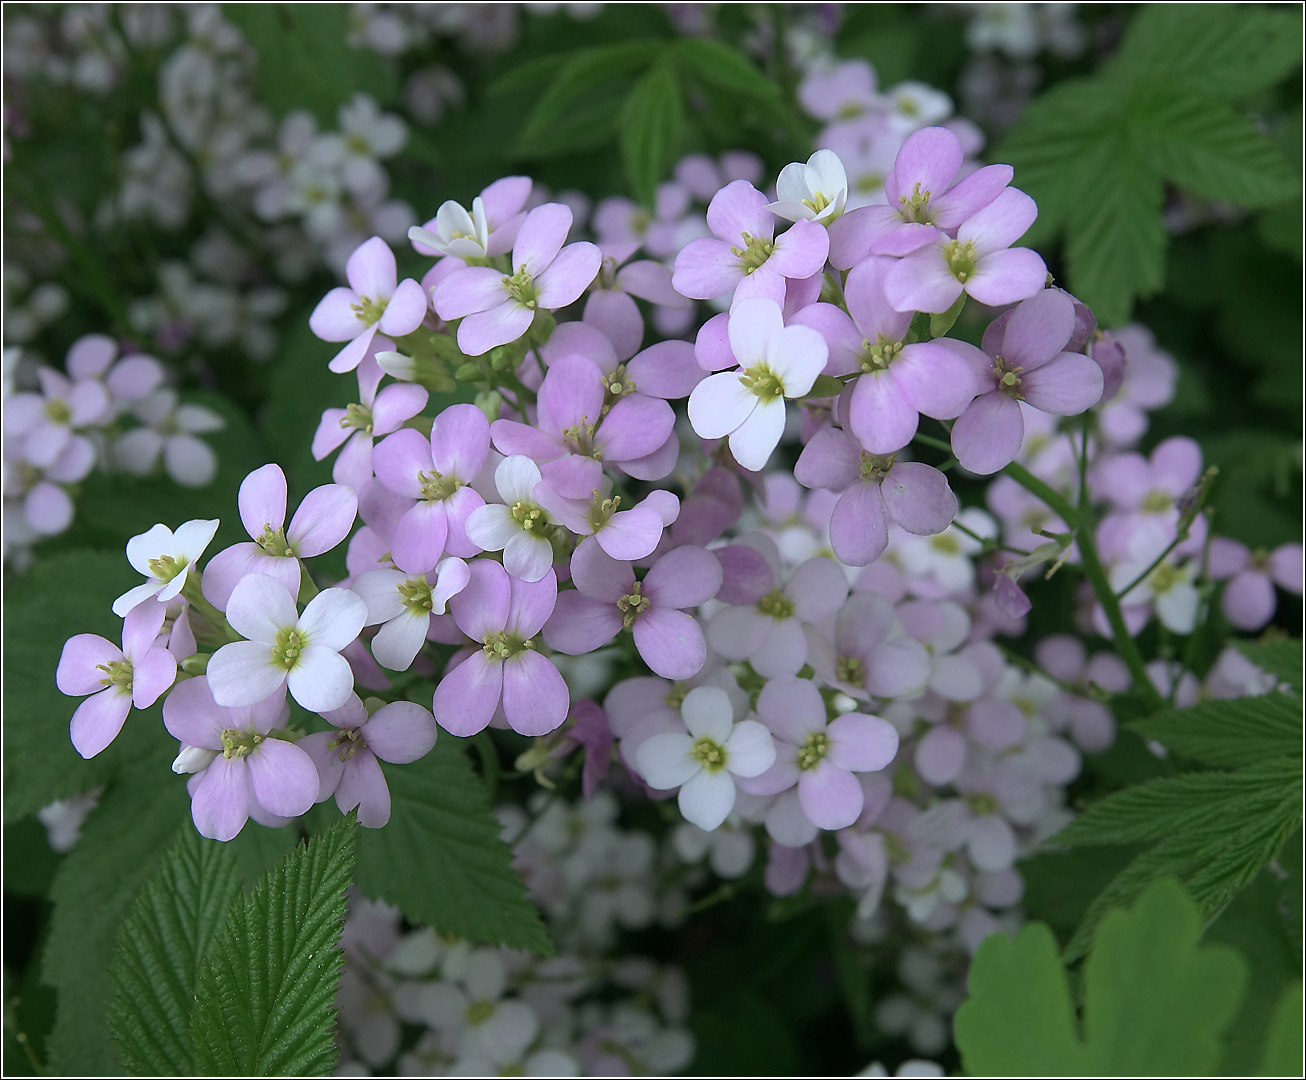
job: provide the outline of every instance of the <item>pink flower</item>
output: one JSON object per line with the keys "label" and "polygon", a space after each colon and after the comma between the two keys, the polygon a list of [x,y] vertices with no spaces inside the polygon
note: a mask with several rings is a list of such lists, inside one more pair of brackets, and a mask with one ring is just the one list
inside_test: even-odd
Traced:
{"label": "pink flower", "polygon": [[661,556],[642,581],[636,581],[631,563],[613,560],[594,542],[585,542],[574,553],[571,565],[576,590],[561,593],[544,632],[546,642],[558,651],[574,655],[591,652],[613,638],[623,628],[631,630],[639,654],[657,675],[670,679],[688,679],[699,672],[706,658],[706,646],[700,626],[684,609],[694,608],[715,596],[722,580],[722,569],[714,554],[700,547],[678,547]]}
{"label": "pink flower", "polygon": [[457,736],[470,736],[487,726],[501,706],[508,725],[523,735],[544,735],[561,725],[566,718],[569,700],[568,688],[556,668],[535,650],[534,639],[554,609],[558,585],[551,569],[535,583],[512,577],[497,563],[479,558],[470,565],[470,582],[452,601],[452,612],[459,628],[481,646],[445,675],[435,692],[432,711],[440,725]]}
{"label": "pink flower", "polygon": [[383,705],[370,714],[356,695],[352,695],[341,708],[322,714],[338,731],[313,733],[300,740],[297,746],[313,760],[320,785],[316,800],[320,803],[334,794],[340,811],[345,814],[357,807],[359,821],[365,828],[381,828],[390,817],[391,802],[387,782],[377,759],[398,764],[414,762],[426,755],[435,745],[438,732],[432,713],[413,702],[399,701]]}
{"label": "pink flower", "polygon": [[429,439],[408,428],[388,436],[374,451],[374,464],[380,484],[400,498],[393,507],[399,511],[389,538],[391,557],[397,566],[409,573],[424,573],[435,567],[444,552],[466,559],[483,549],[467,535],[466,526],[471,515],[485,502],[470,485],[485,462],[489,450],[490,426],[483,412],[472,404],[455,404],[442,411],[434,421]]}
{"label": "pink flower", "polygon": [[1014,460],[1024,438],[1024,422],[1018,402],[1055,415],[1075,415],[1089,408],[1102,397],[1103,370],[1086,355],[1063,351],[1075,328],[1075,304],[1060,290],[1043,290],[1018,306],[1001,329],[1001,338],[986,333],[983,351],[961,342],[948,341],[948,346],[969,362],[981,392],[954,423],[951,446],[962,466],[978,474],[992,474]]}
{"label": "pink flower", "polygon": [[351,254],[346,265],[347,287],[335,287],[321,300],[310,317],[310,327],[316,336],[328,342],[348,342],[329,363],[330,370],[338,373],[353,370],[362,361],[378,331],[391,339],[413,332],[420,326],[427,311],[426,297],[417,281],[409,278],[397,283],[397,271],[393,252],[379,236],[373,236]]}
{"label": "pink flower", "polygon": [[584,242],[562,247],[573,222],[571,209],[556,202],[532,209],[519,229],[512,253],[511,276],[490,267],[466,267],[449,274],[436,285],[432,294],[435,311],[445,320],[461,319],[457,333],[458,345],[467,355],[479,355],[521,337],[530,327],[537,311],[564,307],[577,299],[598,273],[601,257],[598,247]]}
{"label": "pink flower", "polygon": [[898,731],[888,721],[869,714],[847,712],[827,724],[826,707],[817,686],[809,680],[782,675],[765,683],[756,705],[758,718],[770,730],[776,745],[776,761],[766,772],[740,785],[752,794],[766,795],[782,793],[797,785],[799,803],[806,818],[819,829],[834,830],[850,827],[863,812],[864,792],[855,774],[880,771],[893,761],[899,745]]}
{"label": "pink flower", "polygon": [[1300,596],[1303,590],[1303,551],[1301,543],[1283,544],[1272,552],[1260,551],[1253,553],[1239,542],[1222,537],[1211,539],[1208,567],[1210,575],[1214,580],[1227,580],[1221,599],[1222,609],[1232,625],[1243,631],[1257,631],[1267,625],[1274,616],[1277,605],[1274,585]]}
{"label": "pink flower", "polygon": [[1047,271],[1041,256],[1029,249],[1009,247],[1027,231],[1038,214],[1033,198],[1016,189],[1008,187],[984,208],[971,216],[958,228],[955,240],[944,233],[900,260],[886,276],[885,290],[890,303],[899,311],[945,312],[965,293],[987,306],[1003,306],[1032,296],[1045,286]]}
{"label": "pink flower", "polygon": [[101,752],[116,738],[133,704],[138,709],[148,708],[171,686],[176,674],[176,661],[166,648],[155,643],[165,618],[165,605],[148,599],[127,613],[123,626],[121,650],[99,635],[79,634],[65,642],[56,673],[57,689],[68,696],[91,696],[78,707],[71,720],[70,738],[81,757],[90,758]]}
{"label": "pink flower", "polygon": [[738,180],[719,190],[713,198],[707,212],[707,222],[716,239],[701,238],[691,241],[676,257],[672,283],[680,294],[695,299],[711,299],[733,293],[735,303],[750,297],[764,297],[778,304],[783,303],[787,278],[809,278],[825,265],[829,241],[825,228],[814,221],[798,221],[777,239],[774,235],[774,220],[764,195],[746,181]]}
{"label": "pink flower", "polygon": [[287,479],[279,466],[271,463],[250,473],[240,484],[238,502],[242,523],[253,542],[236,544],[215,555],[205,568],[201,584],[205,598],[224,611],[237,582],[250,573],[266,574],[281,582],[292,595],[298,595],[301,579],[300,557],[313,557],[333,549],[345,539],[354,523],[357,511],[357,495],[341,484],[325,485],[309,491],[286,528]]}
{"label": "pink flower", "polygon": [[289,712],[283,690],[243,707],[225,707],[217,704],[207,679],[202,676],[182,682],[164,702],[164,726],[182,743],[173,771],[197,773],[187,784],[192,796],[192,818],[200,835],[226,842],[236,836],[251,815],[262,824],[275,828],[308,811],[318,797],[319,780],[312,760],[299,745],[269,734],[288,720]]}
{"label": "pink flower", "polygon": [[322,460],[343,443],[344,448],[333,465],[332,478],[357,493],[373,474],[373,439],[397,430],[408,420],[422,411],[428,400],[428,390],[413,383],[399,382],[378,390],[383,373],[375,358],[368,356],[358,366],[359,402],[344,409],[325,409],[312,442],[312,453],[315,460]]}

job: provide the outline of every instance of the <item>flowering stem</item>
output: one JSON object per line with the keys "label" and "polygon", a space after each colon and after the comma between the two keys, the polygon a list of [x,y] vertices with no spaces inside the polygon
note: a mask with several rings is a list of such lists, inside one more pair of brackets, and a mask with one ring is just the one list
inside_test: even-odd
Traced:
{"label": "flowering stem", "polygon": [[1147,701],[1149,708],[1158,711],[1165,708],[1165,702],[1148,677],[1141,653],[1124,620],[1120,605],[1097,553],[1092,533],[1091,508],[1086,503],[1078,513],[1067,499],[1018,463],[1012,461],[1004,471],[1058,514],[1074,531],[1080,555],[1081,566],[1094,591],[1111,627],[1117,651],[1130,670],[1135,688]]}
{"label": "flowering stem", "polygon": [[233,642],[242,640],[241,636],[235,633],[228,624],[223,613],[207,600],[201,591],[199,574],[189,572],[181,593],[193,609],[198,612],[211,627],[216,635],[224,642]]}

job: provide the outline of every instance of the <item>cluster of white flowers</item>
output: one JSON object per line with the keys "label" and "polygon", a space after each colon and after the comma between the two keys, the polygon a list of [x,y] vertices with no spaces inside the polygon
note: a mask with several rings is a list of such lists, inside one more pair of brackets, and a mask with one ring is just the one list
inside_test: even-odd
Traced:
{"label": "cluster of white flowers", "polygon": [[[399,911],[384,904],[355,898],[342,940],[347,960],[338,999],[342,1059],[335,1075],[362,1075],[397,1070],[400,1075],[486,1076],[491,1075],[668,1075],[684,1070],[694,1055],[694,1040],[684,1026],[689,1010],[688,986],[681,971],[634,955],[615,956],[560,947],[558,956],[543,960],[515,950],[472,946],[466,941],[441,937],[429,927],[403,931]],[[415,1043],[401,1041],[403,1023],[425,1029]]]}

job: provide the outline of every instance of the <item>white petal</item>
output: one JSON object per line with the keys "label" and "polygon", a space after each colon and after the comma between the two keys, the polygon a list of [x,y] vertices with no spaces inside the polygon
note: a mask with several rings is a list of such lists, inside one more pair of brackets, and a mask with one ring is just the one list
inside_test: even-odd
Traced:
{"label": "white petal", "polygon": [[689,397],[688,412],[694,431],[702,438],[721,438],[735,430],[748,419],[758,404],[758,398],[741,383],[740,372],[732,370],[711,375],[695,386]]}
{"label": "white petal", "polygon": [[678,800],[681,811],[686,819],[706,831],[712,831],[722,824],[734,806],[736,790],[733,778],[726,769],[713,774],[703,770],[682,786]]}
{"label": "white petal", "polygon": [[484,551],[502,550],[514,537],[522,533],[521,526],[512,516],[508,507],[502,504],[488,503],[472,511],[468,517],[465,528],[469,539]]}
{"label": "white petal", "polygon": [[648,738],[640,744],[635,754],[636,766],[650,787],[660,790],[673,790],[685,783],[701,769],[701,764],[690,755],[693,739],[690,735],[679,732],[665,732]]}
{"label": "white petal", "polygon": [[727,767],[731,773],[745,777],[755,777],[770,768],[776,757],[776,749],[770,732],[765,726],[755,720],[745,720],[737,724],[725,745],[727,752]]}
{"label": "white petal", "polygon": [[730,737],[733,721],[733,709],[729,697],[725,691],[715,686],[701,686],[689,691],[682,702],[681,714],[691,735],[697,738],[709,738],[723,746]]}
{"label": "white petal", "polygon": [[405,610],[382,626],[372,641],[372,651],[375,658],[382,666],[395,671],[404,671],[409,668],[423,645],[430,623],[430,615],[416,615]]}
{"label": "white petal", "polygon": [[255,573],[244,576],[234,587],[226,609],[227,622],[239,633],[251,640],[274,643],[278,632],[295,626],[299,617],[293,598],[286,586],[267,574]]}
{"label": "white petal", "polygon": [[757,405],[741,426],[730,433],[729,444],[731,452],[738,464],[749,471],[760,472],[765,468],[783,433],[786,415],[785,399],[775,399],[765,403],[755,398]]}
{"label": "white petal", "polygon": [[500,495],[509,506],[520,501],[534,504],[534,489],[542,480],[539,468],[533,460],[522,455],[511,455],[500,462],[495,472],[496,487]]}

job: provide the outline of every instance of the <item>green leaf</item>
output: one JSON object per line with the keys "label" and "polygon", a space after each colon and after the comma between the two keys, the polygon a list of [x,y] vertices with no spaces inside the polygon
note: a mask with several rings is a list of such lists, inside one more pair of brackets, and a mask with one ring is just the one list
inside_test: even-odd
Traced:
{"label": "green leaf", "polygon": [[1303,1010],[1303,985],[1300,980],[1285,992],[1274,1013],[1266,1046],[1265,1059],[1261,1074],[1267,1076],[1297,1076],[1302,1074],[1303,1056],[1302,1014]]}
{"label": "green leaf", "polygon": [[1065,256],[1071,290],[1093,309],[1099,321],[1108,326],[1121,324],[1129,319],[1134,296],[1152,296],[1164,283],[1166,235],[1160,219],[1164,193],[1159,179],[1131,150],[1123,137],[1108,138],[1094,147],[1093,152],[1075,163],[1078,174],[1073,181],[1073,200],[1066,217],[1067,238]]}
{"label": "green leaf", "polygon": [[1302,640],[1280,639],[1257,642],[1235,640],[1231,643],[1252,663],[1290,685],[1300,697],[1303,690],[1303,645]]}
{"label": "green leaf", "polygon": [[298,108],[307,108],[329,129],[337,124],[337,109],[359,92],[365,92],[384,105],[398,97],[398,79],[380,57],[364,49],[351,48],[347,43],[350,13],[343,5],[320,3],[271,4],[223,4],[223,14],[242,31],[258,55],[257,79],[258,97],[279,118]]}
{"label": "green leaf", "polygon": [[[70,551],[43,558],[24,574],[7,577],[5,592],[5,644],[3,662],[3,704],[7,721],[3,726],[4,814],[9,821],[30,814],[49,802],[103,784],[117,761],[112,751],[86,762],[72,749],[67,726],[80,700],[59,693],[54,678],[65,640],[75,632],[97,633],[116,643],[120,640],[122,622],[111,611],[112,600],[141,580],[120,552]],[[137,713],[129,716],[123,738],[145,719]]]}
{"label": "green leaf", "polygon": [[971,1075],[1042,1076],[1087,1074],[1086,1056],[1078,1039],[1066,973],[1059,960],[1056,942],[1045,923],[1027,923],[1014,940],[1002,934],[992,934],[981,945],[970,966],[967,983],[969,996],[955,1014],[954,1033],[965,1071]]}
{"label": "green leaf", "polygon": [[190,1041],[190,1017],[202,955],[215,935],[239,889],[235,858],[225,845],[200,837],[187,821],[158,872],[146,886],[119,929],[116,962],[110,974],[112,993],[107,1013],[114,1041],[123,1064],[135,1075],[191,1074],[194,1070]]}
{"label": "green leaf", "polygon": [[[1301,702],[1280,693],[1252,697],[1209,701],[1186,709],[1162,713],[1130,725],[1144,738],[1157,740],[1169,750],[1212,766],[1231,768],[1256,764],[1275,757],[1294,756],[1301,761],[1303,718]],[[1300,643],[1292,643],[1297,645],[1297,656],[1301,656]]]}
{"label": "green leaf", "polygon": [[652,207],[657,185],[666,174],[675,158],[683,123],[683,108],[680,88],[674,73],[668,66],[660,65],[647,73],[639,82],[627,100],[623,110],[620,143],[627,176],[636,197],[646,206]]}
{"label": "green leaf", "polygon": [[615,135],[615,122],[621,110],[624,93],[614,93],[615,87],[650,65],[657,56],[660,45],[654,42],[635,41],[590,49],[571,54],[543,95],[535,102],[518,137],[518,152],[528,156],[548,154],[589,145],[601,145]]}
{"label": "green leaf", "polygon": [[780,101],[779,87],[739,50],[722,42],[696,37],[682,38],[675,46],[675,54],[678,61],[701,82],[730,93],[776,103]]}
{"label": "green leaf", "polygon": [[499,837],[500,827],[490,811],[486,789],[470,767],[459,740],[443,734],[431,753],[415,764],[386,768],[391,798],[391,819],[384,829],[363,831],[359,843],[357,884],[370,897],[397,905],[411,921],[435,927],[440,933],[457,935],[482,944],[501,944],[549,955],[553,949],[537,912],[525,895],[525,887],[511,864],[511,852]]}
{"label": "green leaf", "polygon": [[1302,62],[1301,20],[1300,11],[1251,5],[1178,3],[1142,5],[1109,72],[1113,79],[1149,76],[1176,82],[1186,82],[1200,89],[1207,97],[1233,102],[1275,84]]}
{"label": "green leaf", "polygon": [[58,1011],[50,1042],[53,1073],[91,1076],[117,1072],[106,1014],[110,984],[109,975],[119,923],[143,886],[153,875],[175,837],[177,825],[187,816],[186,786],[168,767],[176,746],[155,718],[158,738],[155,752],[144,755],[111,781],[97,808],[87,818],[78,844],[63,859],[50,891],[54,907],[43,963],[43,978],[58,990]]}
{"label": "green leaf", "polygon": [[1131,116],[1134,146],[1140,156],[1175,185],[1199,197],[1247,207],[1271,206],[1298,195],[1301,179],[1274,142],[1228,106],[1194,94],[1176,97],[1172,86],[1162,85],[1140,90]]}
{"label": "green leaf", "polygon": [[998,934],[988,938],[976,953],[967,979],[970,995],[955,1016],[955,1034],[965,1070],[972,1075],[1207,1075],[1220,1061],[1223,1034],[1235,1014],[1246,982],[1246,966],[1234,950],[1218,945],[1199,945],[1203,922],[1195,905],[1173,880],[1155,882],[1132,909],[1113,912],[1105,922],[1084,970],[1083,1035],[1079,1036],[1064,970],[1048,927],[1035,922],[1025,927],[1014,941]]}
{"label": "green leaf", "polygon": [[333,1005],[344,957],[338,946],[345,910],[345,896],[354,862],[357,825],[351,816],[283,858],[233,910],[201,965],[191,1028],[196,1068],[200,1075],[314,1075],[333,1070],[337,1053],[331,1037],[335,1014]]}

